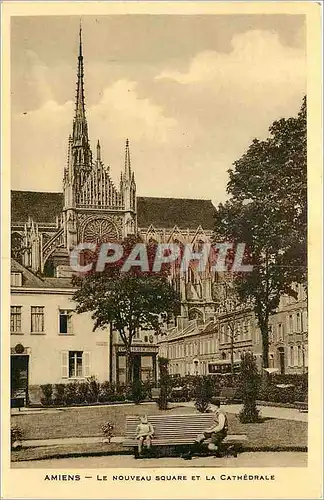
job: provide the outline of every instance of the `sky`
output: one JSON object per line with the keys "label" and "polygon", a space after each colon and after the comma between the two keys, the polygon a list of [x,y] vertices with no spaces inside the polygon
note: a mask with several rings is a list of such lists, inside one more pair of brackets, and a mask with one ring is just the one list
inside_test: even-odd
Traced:
{"label": "sky", "polygon": [[[82,16],[86,108],[91,146],[94,152],[97,139],[101,141],[103,162],[109,167],[113,181],[118,182],[124,159],[125,140],[129,138],[138,196],[182,197],[212,199],[215,205],[226,200],[227,172],[233,162],[242,156],[253,139],[267,137],[269,127],[275,119],[297,115],[306,86],[305,20],[301,15],[136,15]],[[62,176],[67,157],[67,139],[72,130],[77,65],[79,16],[29,16],[11,18],[11,189],[54,192],[62,191]]]}

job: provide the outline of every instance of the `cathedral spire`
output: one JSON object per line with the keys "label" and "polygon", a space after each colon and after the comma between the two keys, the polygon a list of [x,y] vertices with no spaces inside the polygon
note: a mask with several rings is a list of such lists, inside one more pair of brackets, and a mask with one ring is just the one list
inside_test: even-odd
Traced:
{"label": "cathedral spire", "polygon": [[75,116],[73,126],[73,141],[79,141],[85,138],[88,142],[88,134],[86,117],[85,112],[84,89],[84,73],[83,58],[82,35],[82,26],[80,21],[79,38],[79,51],[78,60],[77,83],[76,95]]}
{"label": "cathedral spire", "polygon": [[129,141],[127,137],[126,141],[125,154],[125,168],[124,172],[126,180],[131,178],[131,165],[130,156],[129,145]]}
{"label": "cathedral spire", "polygon": [[97,145],[97,161],[100,162],[101,160],[101,148],[99,139],[98,138]]}

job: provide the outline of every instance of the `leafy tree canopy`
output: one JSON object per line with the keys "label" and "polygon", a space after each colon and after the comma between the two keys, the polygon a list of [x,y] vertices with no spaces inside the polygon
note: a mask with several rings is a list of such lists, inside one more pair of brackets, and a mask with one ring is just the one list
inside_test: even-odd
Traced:
{"label": "leafy tree canopy", "polygon": [[246,243],[248,249],[246,258],[253,267],[253,272],[236,275],[236,284],[239,295],[253,304],[263,339],[264,357],[264,365],[268,366],[268,323],[269,315],[274,313],[279,304],[280,296],[285,293],[296,296],[296,292],[291,286],[293,282],[305,283],[306,279],[307,241],[307,162],[306,97],[304,97],[298,116],[276,121],[271,125],[269,138],[263,141],[255,139],[242,157],[233,163],[233,168],[229,170],[229,179],[227,190],[230,197],[226,203],[219,205],[216,216],[215,237],[216,241],[230,241]]}

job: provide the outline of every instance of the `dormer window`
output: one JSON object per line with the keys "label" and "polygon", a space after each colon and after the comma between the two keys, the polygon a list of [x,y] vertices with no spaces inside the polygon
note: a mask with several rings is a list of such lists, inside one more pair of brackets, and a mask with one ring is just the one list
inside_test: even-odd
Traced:
{"label": "dormer window", "polygon": [[13,286],[17,287],[22,286],[22,273],[20,272],[11,272],[11,286]]}

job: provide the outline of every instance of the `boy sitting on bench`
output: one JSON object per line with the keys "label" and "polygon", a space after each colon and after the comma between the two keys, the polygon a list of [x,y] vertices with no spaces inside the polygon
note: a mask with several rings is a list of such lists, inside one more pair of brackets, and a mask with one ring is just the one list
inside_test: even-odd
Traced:
{"label": "boy sitting on bench", "polygon": [[138,441],[138,454],[141,455],[143,447],[144,443],[148,451],[151,447],[151,441],[154,435],[154,428],[151,423],[148,422],[148,419],[146,415],[141,417],[140,418],[140,424],[137,426],[136,431],[136,438]]}
{"label": "boy sitting on bench", "polygon": [[214,422],[210,428],[206,429],[200,434],[197,437],[194,443],[193,450],[188,452],[183,458],[189,461],[192,457],[192,453],[196,450],[199,450],[200,446],[205,440],[210,439],[208,446],[208,450],[216,452],[216,456],[220,454],[220,445],[227,435],[228,429],[228,422],[226,414],[220,411],[220,401],[217,399],[214,403],[215,407],[214,414]]}

